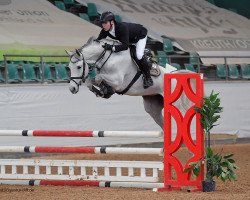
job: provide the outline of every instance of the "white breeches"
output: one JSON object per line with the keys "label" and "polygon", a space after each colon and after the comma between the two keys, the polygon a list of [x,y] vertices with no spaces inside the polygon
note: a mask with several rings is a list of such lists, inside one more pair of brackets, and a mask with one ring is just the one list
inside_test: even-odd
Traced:
{"label": "white breeches", "polygon": [[145,38],[141,39],[135,44],[136,46],[136,55],[138,60],[141,60],[144,54],[145,46],[146,46],[147,36]]}

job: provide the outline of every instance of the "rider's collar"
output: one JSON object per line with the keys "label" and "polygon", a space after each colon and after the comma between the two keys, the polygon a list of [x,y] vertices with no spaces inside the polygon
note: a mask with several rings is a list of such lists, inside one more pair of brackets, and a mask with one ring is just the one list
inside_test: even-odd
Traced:
{"label": "rider's collar", "polygon": [[112,36],[116,37],[115,32],[115,24],[113,24],[111,30],[109,30],[109,32]]}

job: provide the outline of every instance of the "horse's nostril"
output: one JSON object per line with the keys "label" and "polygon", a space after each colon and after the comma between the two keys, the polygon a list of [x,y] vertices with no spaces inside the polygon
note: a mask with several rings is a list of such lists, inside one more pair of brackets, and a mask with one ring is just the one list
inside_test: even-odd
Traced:
{"label": "horse's nostril", "polygon": [[74,87],[70,87],[69,90],[70,88],[71,93],[73,93],[74,94],[76,90]]}

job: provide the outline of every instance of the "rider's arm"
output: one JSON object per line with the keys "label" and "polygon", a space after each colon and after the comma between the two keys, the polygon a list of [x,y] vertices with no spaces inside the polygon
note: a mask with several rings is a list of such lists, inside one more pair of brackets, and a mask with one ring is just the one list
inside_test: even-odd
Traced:
{"label": "rider's arm", "polygon": [[115,45],[114,47],[114,51],[117,52],[125,50],[127,50],[129,46],[129,31],[128,26],[127,26],[123,24],[119,27],[118,33],[117,34],[119,35],[116,35],[119,40],[122,43],[118,45]]}
{"label": "rider's arm", "polygon": [[97,40],[100,40],[106,38],[108,36],[108,32],[103,29],[102,28],[101,33],[100,31],[98,38],[97,36]]}

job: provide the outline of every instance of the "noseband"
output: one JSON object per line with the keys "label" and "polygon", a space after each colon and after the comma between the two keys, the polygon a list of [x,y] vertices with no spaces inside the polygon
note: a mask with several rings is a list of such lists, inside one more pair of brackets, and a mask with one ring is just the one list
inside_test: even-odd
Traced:
{"label": "noseband", "polygon": [[84,67],[85,63],[84,57],[82,60],[77,58],[78,60],[74,62],[72,60],[71,62],[75,64],[76,63],[80,61],[82,61],[83,72],[81,76],[77,77],[70,77],[70,80],[74,82],[79,86],[81,84],[77,82],[76,83],[75,79],[81,79],[83,83],[84,83],[86,79],[85,76],[85,65]]}

